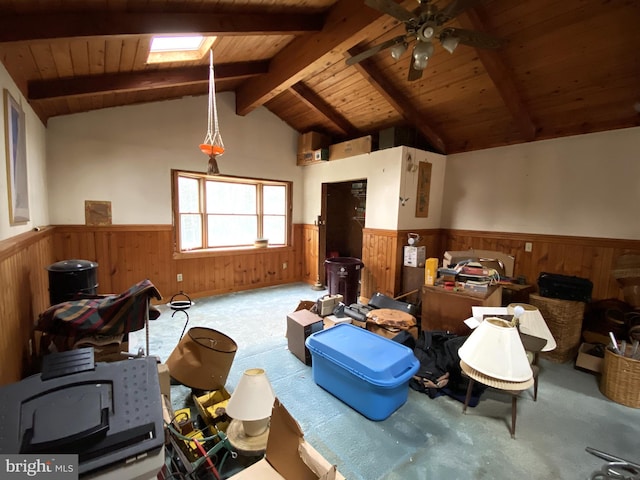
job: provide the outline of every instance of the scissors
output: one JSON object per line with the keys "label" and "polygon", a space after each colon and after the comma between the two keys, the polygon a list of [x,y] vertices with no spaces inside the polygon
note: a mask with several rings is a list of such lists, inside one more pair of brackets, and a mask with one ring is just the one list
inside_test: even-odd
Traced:
{"label": "scissors", "polygon": [[589,480],[640,480],[640,470],[632,465],[624,461],[618,462],[608,462],[602,467],[600,471],[593,472],[589,478]]}
{"label": "scissors", "polygon": [[591,454],[608,461],[599,471],[593,472],[589,479],[590,480],[640,480],[640,464],[626,460],[590,447],[586,447],[586,451]]}

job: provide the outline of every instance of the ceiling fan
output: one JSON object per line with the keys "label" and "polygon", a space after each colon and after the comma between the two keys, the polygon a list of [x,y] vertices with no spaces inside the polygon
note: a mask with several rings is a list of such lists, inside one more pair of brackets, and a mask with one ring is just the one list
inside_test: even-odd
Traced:
{"label": "ceiling fan", "polygon": [[438,9],[430,0],[418,0],[419,6],[412,12],[399,5],[393,0],[364,0],[366,5],[391,16],[404,23],[406,33],[370,48],[347,59],[347,65],[352,65],[372,56],[383,50],[390,48],[392,57],[397,61],[408,48],[409,42],[415,41],[408,76],[409,82],[421,78],[423,71],[434,52],[434,41],[437,39],[445,50],[452,54],[459,44],[467,45],[478,48],[496,49],[503,45],[503,41],[482,32],[450,27],[444,25],[463,12],[484,0],[454,0],[442,9]]}

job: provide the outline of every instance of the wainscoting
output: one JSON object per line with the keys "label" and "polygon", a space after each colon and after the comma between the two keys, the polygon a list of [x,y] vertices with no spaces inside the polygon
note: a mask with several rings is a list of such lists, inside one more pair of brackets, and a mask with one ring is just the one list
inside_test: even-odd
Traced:
{"label": "wainscoting", "polygon": [[[116,225],[102,227],[80,226],[56,226],[22,234],[0,242],[0,329],[0,385],[20,380],[28,365],[31,333],[37,317],[49,304],[47,265],[61,260],[77,258],[98,262],[98,293],[120,293],[142,279],[149,278],[163,295],[163,302],[181,290],[195,298],[223,293],[302,281],[314,284],[318,273],[318,229],[312,225],[293,225],[293,246],[285,248],[254,249],[230,254],[186,258],[173,252],[173,231],[171,225]],[[640,240],[633,240],[451,230],[411,230],[423,237],[421,244],[427,246],[427,257],[441,258],[445,250],[465,250],[470,248],[501,251],[515,256],[514,274],[534,284],[540,272],[560,273],[588,278],[594,283],[593,300],[624,297],[611,273],[619,256],[625,253],[640,253]],[[401,294],[402,255],[409,231],[363,229],[363,264],[361,296],[367,298],[377,291],[393,297]],[[532,252],[524,252],[525,242],[532,242]],[[183,282],[177,282],[177,273],[183,273]]]}
{"label": "wainscoting", "polygon": [[49,227],[36,232],[28,232],[0,242],[0,385],[13,382],[22,378],[28,365],[32,330],[39,313],[49,306],[48,275],[46,267],[54,262],[53,239],[53,228]]}
{"label": "wainscoting", "polygon": [[[597,300],[615,298],[623,299],[622,293],[612,275],[618,257],[625,253],[640,253],[640,240],[630,240],[598,238],[488,232],[454,230],[444,230],[442,236],[446,250],[463,250],[472,249],[496,250],[515,256],[514,276],[524,276],[528,283],[535,284],[540,273],[545,272],[576,276],[590,279],[593,283],[592,299]],[[532,252],[525,252],[525,242],[532,242]]]}

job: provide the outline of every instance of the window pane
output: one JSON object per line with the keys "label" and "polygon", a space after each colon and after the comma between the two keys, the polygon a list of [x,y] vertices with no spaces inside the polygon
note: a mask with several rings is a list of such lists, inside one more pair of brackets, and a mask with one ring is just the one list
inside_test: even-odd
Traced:
{"label": "window pane", "polygon": [[257,215],[238,216],[228,215],[208,215],[208,247],[212,247],[249,245],[253,245],[254,241],[257,237]]}
{"label": "window pane", "polygon": [[200,213],[199,202],[199,182],[197,179],[184,177],[178,177],[178,184],[179,213]]}
{"label": "window pane", "polygon": [[265,216],[263,220],[263,229],[264,237],[268,239],[270,245],[285,245],[286,236],[285,217],[283,216]]}
{"label": "window pane", "polygon": [[212,181],[206,181],[206,210],[208,214],[256,214],[256,185],[228,183]]}
{"label": "window pane", "polygon": [[182,214],[180,217],[180,246],[182,250],[188,250],[196,248],[202,248],[202,233],[201,216],[198,214]]}
{"label": "window pane", "polygon": [[263,202],[264,214],[285,215],[286,211],[286,196],[285,198],[286,188],[283,186],[265,185],[263,188]]}

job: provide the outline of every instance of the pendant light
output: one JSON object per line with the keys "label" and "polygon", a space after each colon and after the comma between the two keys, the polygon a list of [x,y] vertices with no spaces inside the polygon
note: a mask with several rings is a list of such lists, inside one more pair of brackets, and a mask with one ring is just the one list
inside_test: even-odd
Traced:
{"label": "pendant light", "polygon": [[216,175],[220,174],[216,158],[224,153],[225,149],[219,129],[215,91],[215,82],[213,62],[213,54],[211,49],[210,51],[209,83],[208,100],[208,120],[207,133],[203,142],[200,146],[200,150],[204,153],[209,156],[208,171],[206,172],[210,175]]}

